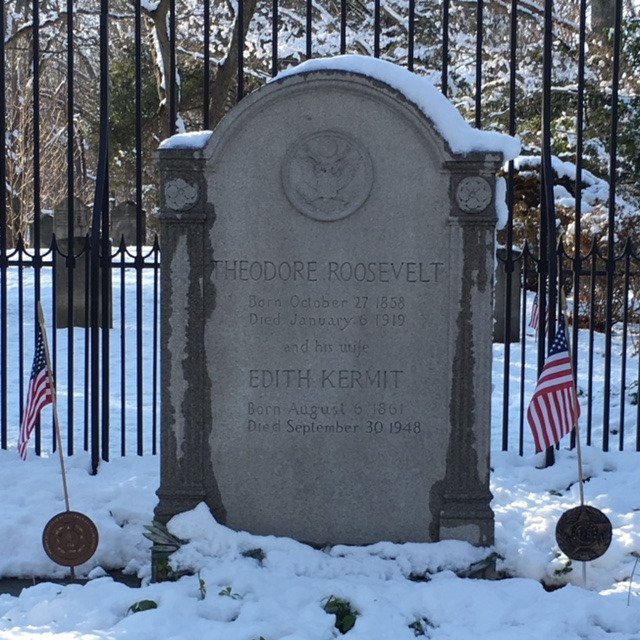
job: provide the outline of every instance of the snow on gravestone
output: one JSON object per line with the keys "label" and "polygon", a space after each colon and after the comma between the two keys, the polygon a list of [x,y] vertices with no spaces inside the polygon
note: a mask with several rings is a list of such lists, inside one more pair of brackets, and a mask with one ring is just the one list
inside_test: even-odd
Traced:
{"label": "snow on gravestone", "polygon": [[358,56],[309,62],[248,96],[226,116],[215,131],[175,136],[161,145],[159,153],[162,179],[162,469],[156,518],[163,521],[206,500],[218,522],[253,533],[289,536],[312,544],[461,539],[486,546],[494,540],[489,484],[492,300],[495,212],[495,173],[503,160],[516,154],[519,146],[511,138],[474,131],[431,84],[389,63]]}

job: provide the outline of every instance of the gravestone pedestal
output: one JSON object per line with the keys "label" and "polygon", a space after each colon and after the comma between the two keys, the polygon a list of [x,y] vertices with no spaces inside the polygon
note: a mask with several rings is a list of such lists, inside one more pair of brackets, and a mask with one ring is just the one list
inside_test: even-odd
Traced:
{"label": "gravestone pedestal", "polygon": [[[156,517],[162,521],[205,500],[220,523],[254,533],[288,536],[314,544],[366,544],[382,540],[427,542],[451,537],[486,546],[493,543],[493,514],[490,508],[489,459],[495,208],[495,173],[504,161],[501,150],[457,153],[439,131],[448,123],[433,122],[420,107],[386,80],[389,70],[411,84],[416,76],[387,63],[371,61],[372,69],[385,71],[378,78],[333,68],[304,72],[276,81],[250,95],[229,113],[215,132],[174,137],[160,147],[162,263],[162,473]],[[428,94],[423,104],[437,102],[459,126],[467,126],[434,87],[420,85]]]}

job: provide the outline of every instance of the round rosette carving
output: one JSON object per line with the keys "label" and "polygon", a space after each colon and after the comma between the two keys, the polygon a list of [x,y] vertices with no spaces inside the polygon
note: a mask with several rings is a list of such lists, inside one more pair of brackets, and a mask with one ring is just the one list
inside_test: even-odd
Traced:
{"label": "round rosette carving", "polygon": [[352,136],[339,131],[325,130],[308,135],[297,140],[289,150],[282,167],[282,178],[284,190],[291,204],[302,214],[315,220],[324,221],[333,221],[343,219],[357,211],[368,198],[373,182],[373,171],[371,158],[364,146]]}
{"label": "round rosette carving", "polygon": [[456,198],[458,206],[463,212],[472,213],[478,213],[484,210],[491,203],[492,195],[491,187],[488,181],[481,177],[477,176],[475,177],[467,177],[461,180],[456,189]]}
{"label": "round rosette carving", "polygon": [[177,211],[183,211],[191,209],[197,202],[199,194],[199,190],[197,185],[189,182],[182,178],[174,178],[167,181],[164,188],[165,202],[168,208]]}

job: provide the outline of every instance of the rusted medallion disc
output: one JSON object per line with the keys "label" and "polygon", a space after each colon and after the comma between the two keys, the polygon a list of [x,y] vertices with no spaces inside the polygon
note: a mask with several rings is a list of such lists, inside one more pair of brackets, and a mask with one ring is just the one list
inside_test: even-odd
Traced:
{"label": "rusted medallion disc", "polygon": [[43,534],[43,547],[48,556],[55,562],[63,566],[73,567],[83,564],[92,557],[98,547],[98,532],[94,523],[84,514],[73,511],[66,511],[53,516],[45,527]]}
{"label": "rusted medallion disc", "polygon": [[594,507],[583,505],[567,510],[559,520],[556,527],[556,540],[561,550],[569,559],[580,561],[591,561],[603,555],[609,547],[612,537],[612,527],[611,523],[605,514]]}

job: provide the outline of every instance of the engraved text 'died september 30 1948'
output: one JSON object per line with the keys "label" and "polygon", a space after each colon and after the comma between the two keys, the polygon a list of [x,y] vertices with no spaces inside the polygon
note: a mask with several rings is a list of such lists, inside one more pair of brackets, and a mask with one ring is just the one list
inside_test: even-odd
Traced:
{"label": "engraved text 'died september 30 1948'", "polygon": [[370,193],[373,181],[373,172],[371,159],[368,153],[360,143],[351,136],[342,132],[326,130],[308,135],[296,141],[289,150],[282,168],[282,179],[285,192],[292,205],[305,216],[321,221],[332,221],[344,218],[355,212],[366,200]]}

